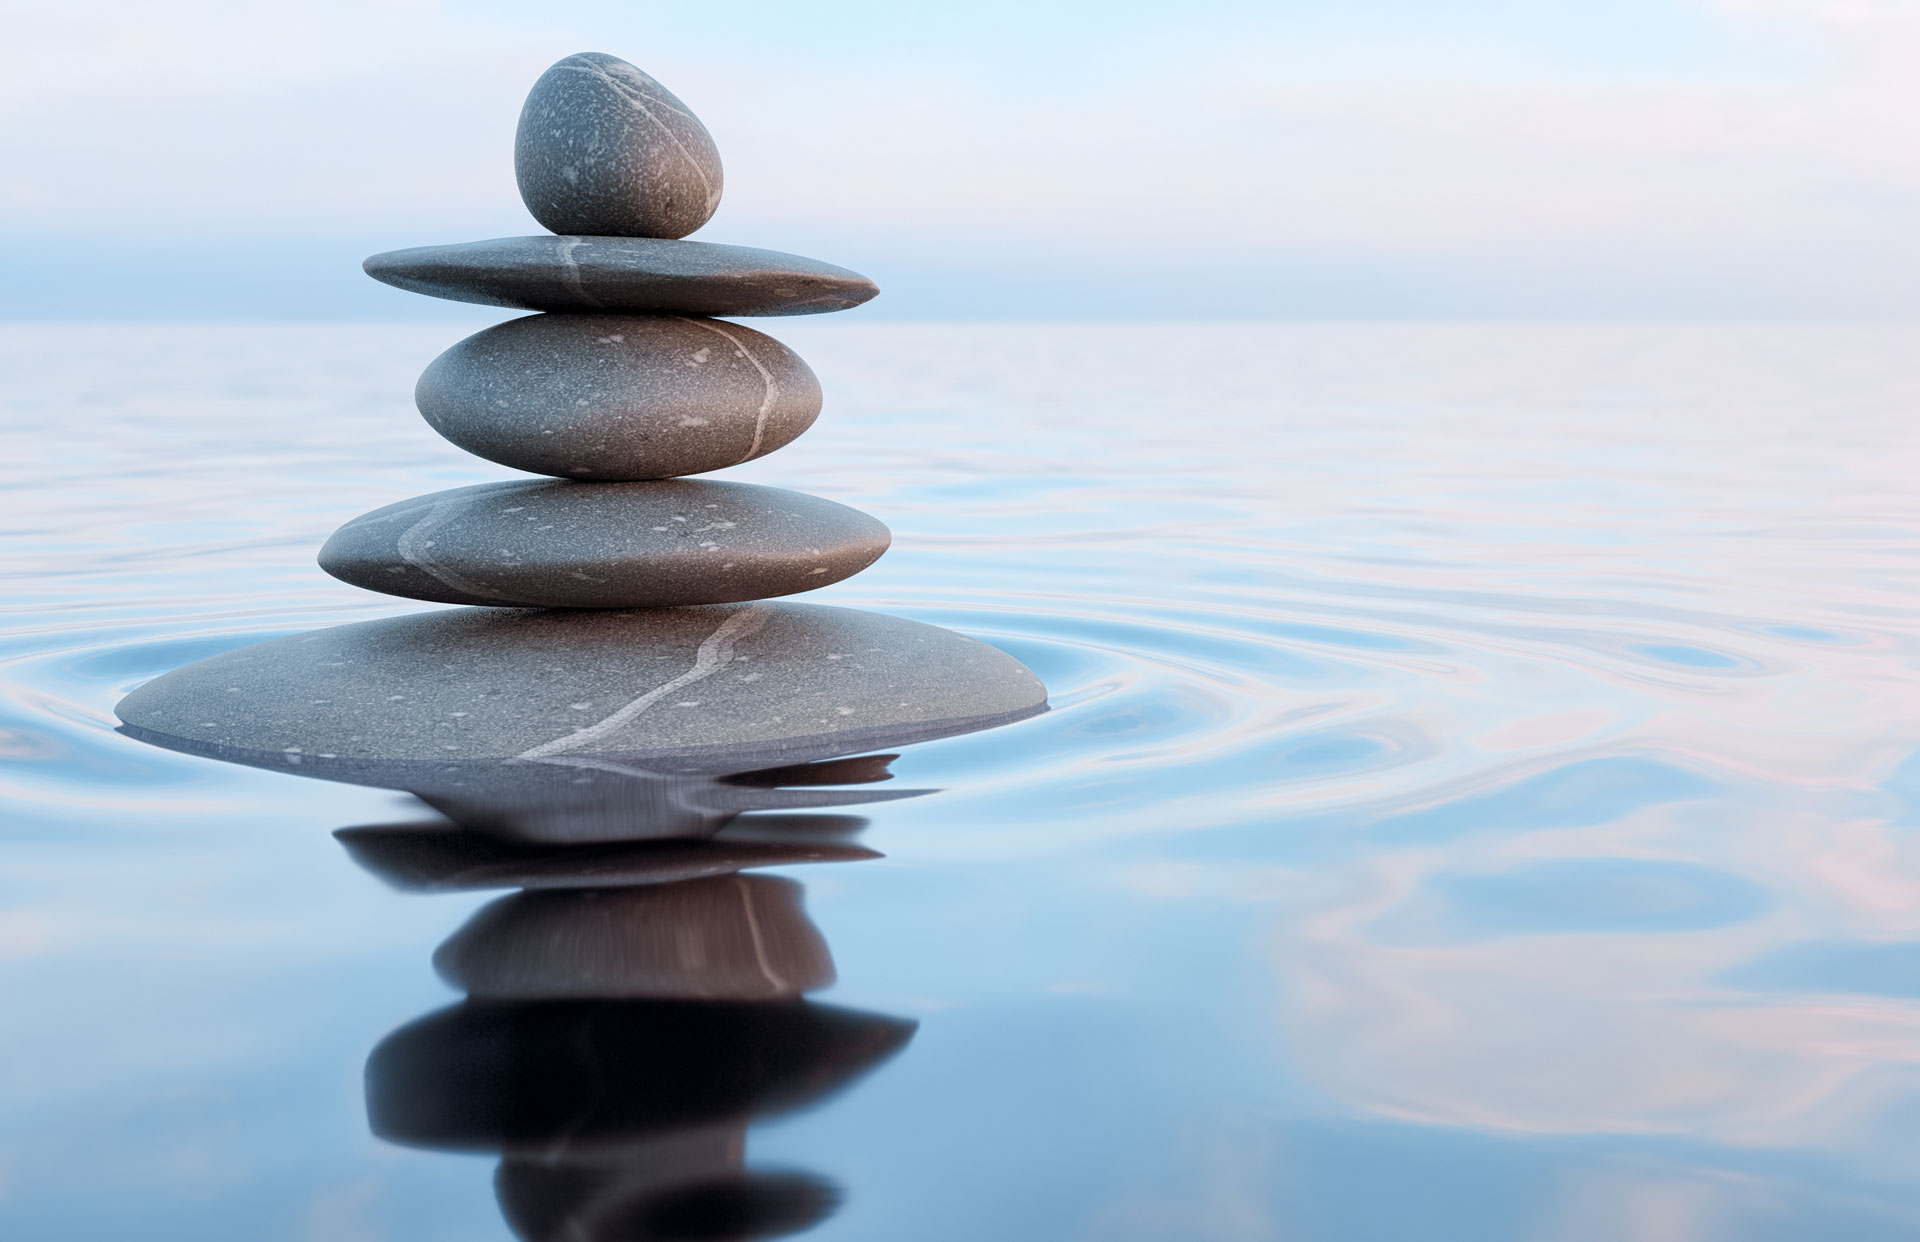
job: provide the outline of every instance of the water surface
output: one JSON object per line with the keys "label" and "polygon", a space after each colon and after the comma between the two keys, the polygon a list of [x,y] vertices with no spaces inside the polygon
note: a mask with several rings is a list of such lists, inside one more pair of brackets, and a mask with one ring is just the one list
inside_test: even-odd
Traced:
{"label": "water surface", "polygon": [[[1054,711],[1003,729],[906,748],[896,781],[941,794],[863,807],[844,840],[883,855],[755,873],[795,885],[838,981],[811,996],[899,1042],[868,1069],[746,1132],[749,1165],[814,1179],[821,1239],[1327,1240],[1880,1239],[1920,1234],[1920,495],[1920,331],[1891,328],[882,325],[832,318],[773,325],[822,375],[828,411],[794,446],[724,476],[796,487],[867,509],[893,526],[896,546],[872,571],[809,597],[946,625],[1004,648],[1047,680]],[[419,608],[334,583],[311,560],[332,527],[361,511],[430,490],[510,476],[439,441],[409,407],[416,372],[470,325],[10,326],[0,330],[0,578],[0,1236],[37,1239],[482,1239],[511,1237],[494,1192],[495,1156],[388,1144],[368,1129],[367,1061],[389,1035],[460,998],[432,969],[434,949],[498,892],[400,893],[354,864],[333,830],[434,820],[405,796],[222,765],[142,746],[112,732],[114,701],[153,675],[244,642]]]}

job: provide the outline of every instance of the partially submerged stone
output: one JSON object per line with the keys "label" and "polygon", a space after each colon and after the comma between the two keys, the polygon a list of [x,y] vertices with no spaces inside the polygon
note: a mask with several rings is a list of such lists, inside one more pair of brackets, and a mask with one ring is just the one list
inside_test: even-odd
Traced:
{"label": "partially submerged stone", "polygon": [[417,497],[375,510],[340,527],[318,554],[321,567],[342,581],[387,594],[444,603],[573,608],[633,608],[740,602],[808,591],[845,579],[872,564],[887,548],[891,535],[879,521],[857,510],[810,495],[763,486],[703,479],[604,484],[532,480],[470,486]]}
{"label": "partially submerged stone", "polygon": [[711,135],[685,104],[653,78],[622,59],[602,53],[581,53],[559,60],[536,81],[524,105],[517,130],[514,159],[519,191],[532,216],[555,233],[680,238],[704,225],[719,205],[723,184],[721,161]]}
{"label": "partially submerged stone", "polygon": [[515,237],[396,250],[368,257],[362,268],[376,280],[415,293],[469,303],[555,312],[674,313],[703,316],[788,316],[846,310],[872,299],[879,291],[871,280],[848,269],[800,256],[752,247],[650,238],[570,235]]}
{"label": "partially submerged stone", "polygon": [[810,426],[822,408],[821,386],[805,362],[775,339],[740,324],[680,316],[542,314],[506,321],[459,341],[427,366],[416,386],[416,405],[431,426],[455,445],[486,459],[528,472],[587,480],[642,480],[701,473],[753,460],[792,441]]}
{"label": "partially submerged stone", "polygon": [[1045,711],[1045,689],[1029,670],[997,649],[938,627],[873,612],[791,602],[592,612],[452,608],[339,626],[243,647],[174,671],[133,691],[115,708],[129,736],[174,750],[317,778],[412,791],[463,825],[512,839],[551,842],[710,835],[742,810],[843,804],[901,795],[840,790],[761,789],[682,777],[741,773],[998,727]]}

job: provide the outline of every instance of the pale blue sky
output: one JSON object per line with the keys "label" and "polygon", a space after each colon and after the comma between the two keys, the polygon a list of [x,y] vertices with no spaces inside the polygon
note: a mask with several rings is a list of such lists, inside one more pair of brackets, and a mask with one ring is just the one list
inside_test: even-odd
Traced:
{"label": "pale blue sky", "polygon": [[511,133],[524,90],[550,61],[580,49],[621,54],[666,82],[705,118],[727,162],[727,199],[700,238],[797,250],[873,274],[887,293],[860,315],[1058,317],[1912,317],[1920,298],[1920,0],[1322,0],[945,4],[470,0],[0,0],[0,315],[251,315],[387,316],[458,313],[366,282],[356,260],[374,249],[537,231],[512,190]]}

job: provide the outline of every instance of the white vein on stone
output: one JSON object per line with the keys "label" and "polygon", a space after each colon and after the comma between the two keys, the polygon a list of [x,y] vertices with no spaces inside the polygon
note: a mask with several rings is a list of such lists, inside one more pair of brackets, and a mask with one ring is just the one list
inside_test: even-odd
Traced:
{"label": "white vein on stone", "polygon": [[[647,106],[650,102],[693,120],[692,114],[674,108],[658,98],[649,98],[635,85],[616,78],[599,65],[576,63],[564,66],[569,70],[587,73],[606,83],[629,107],[642,113],[671,143],[702,183],[707,197],[706,205],[709,216],[717,206],[720,194],[699,162],[681,141],[678,135]],[[648,83],[659,85],[648,77]]]}
{"label": "white vein on stone", "polygon": [[559,243],[558,258],[562,266],[561,277],[564,284],[577,297],[595,307],[604,308],[604,303],[587,291],[583,283],[582,272],[573,252],[581,246],[590,244],[584,236],[563,236],[556,239]]}
{"label": "white vein on stone", "polygon": [[732,660],[735,643],[763,628],[773,612],[765,604],[756,604],[730,615],[698,646],[693,667],[677,677],[636,698],[602,720],[517,755],[520,760],[539,760],[593,743],[622,729],[666,696],[719,672]]}
{"label": "white vein on stone", "polygon": [[403,560],[454,589],[483,598],[506,601],[511,599],[493,589],[468,579],[438,562],[429,551],[432,541],[426,538],[460,507],[459,501],[445,500],[433,504],[426,514],[401,534],[396,541],[396,551]]}
{"label": "white vein on stone", "polygon": [[630,763],[600,756],[566,755],[551,755],[530,759],[524,754],[514,758],[572,769],[601,771],[616,775],[666,783],[674,779],[675,774],[643,767]]}
{"label": "white vein on stone", "polygon": [[740,461],[750,460],[759,455],[768,417],[778,397],[778,386],[771,372],[746,346],[742,340],[712,321],[681,316],[684,321],[716,333],[728,341],[759,372],[764,384],[764,397],[756,415],[754,433],[747,451]]}

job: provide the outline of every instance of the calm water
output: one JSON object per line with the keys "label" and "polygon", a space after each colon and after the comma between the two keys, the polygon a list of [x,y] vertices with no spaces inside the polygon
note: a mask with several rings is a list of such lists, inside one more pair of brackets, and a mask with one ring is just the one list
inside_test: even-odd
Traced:
{"label": "calm water", "polygon": [[[829,411],[795,446],[727,476],[792,486],[862,506],[895,528],[895,549],[870,572],[813,597],[938,623],[1003,646],[1047,680],[1055,711],[1000,730],[908,748],[898,781],[942,794],[866,807],[841,836],[885,857],[770,870],[816,928],[839,981],[811,996],[885,1036],[871,1064],[747,1130],[747,1163],[811,1194],[820,1240],[1854,1240],[1920,1237],[1920,367],[1920,331],[1897,329],[894,326],[827,320],[770,324],[821,373]],[[4,327],[0,738],[0,1235],[9,1239],[486,1239],[511,1237],[495,1192],[495,1155],[389,1145],[368,1130],[367,1058],[389,1033],[460,999],[432,968],[434,949],[498,893],[400,893],[354,864],[333,830],[434,818],[404,796],[222,765],[141,746],[112,732],[114,701],[152,676],[239,643],[417,608],[334,583],[311,564],[318,543],[348,516],[426,490],[508,476],[441,443],[410,409],[416,372],[469,326]]]}

